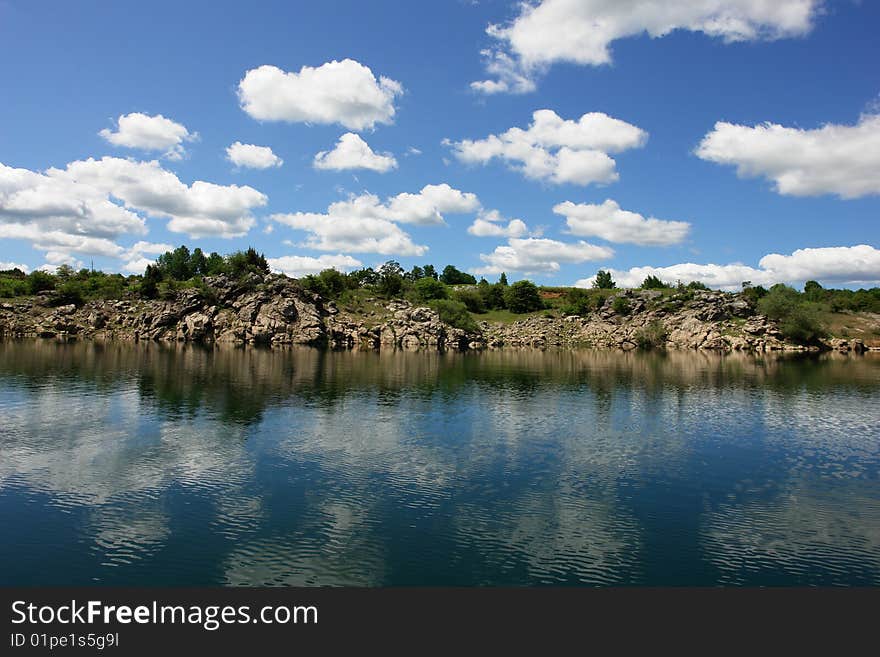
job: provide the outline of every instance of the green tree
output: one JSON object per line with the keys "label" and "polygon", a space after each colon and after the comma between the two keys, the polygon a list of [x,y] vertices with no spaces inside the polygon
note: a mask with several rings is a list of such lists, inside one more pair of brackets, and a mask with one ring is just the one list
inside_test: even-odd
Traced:
{"label": "green tree", "polygon": [[439,279],[439,277],[434,266],[429,264],[423,267],[423,276],[437,280]]}
{"label": "green tree", "polygon": [[166,252],[157,258],[157,263],[163,274],[163,278],[173,279],[179,281],[189,280],[193,275],[191,261],[191,255],[187,246],[181,245],[173,251]]}
{"label": "green tree", "polygon": [[499,278],[498,284],[502,286],[508,286],[508,280],[505,272],[502,272]]}
{"label": "green tree", "polygon": [[264,255],[256,251],[253,247],[249,247],[246,251],[237,251],[231,254],[226,257],[226,269],[228,274],[239,279],[248,273],[254,273],[262,275],[268,274],[270,270],[268,263]]}
{"label": "green tree", "polygon": [[403,291],[404,283],[404,270],[397,261],[388,261],[378,270],[378,276],[377,289],[380,294],[388,298],[399,295]]}
{"label": "green tree", "polygon": [[162,273],[160,269],[157,265],[147,265],[140,287],[140,294],[146,298],[152,299],[156,297],[158,293],[158,285],[162,280]]}
{"label": "green tree", "polygon": [[658,277],[654,275],[648,275],[644,280],[641,287],[644,289],[666,289],[670,286],[667,285]]}
{"label": "green tree", "polygon": [[825,290],[817,281],[811,280],[807,280],[804,286],[804,296],[811,301],[818,302],[823,300],[825,296]]}
{"label": "green tree", "polygon": [[205,266],[205,275],[210,275],[212,276],[224,273],[225,269],[225,259],[216,252],[212,252],[206,259]]}
{"label": "green tree", "polygon": [[193,275],[203,276],[207,274],[207,259],[200,248],[195,248],[192,253],[190,260],[190,270]]}
{"label": "green tree", "polygon": [[610,273],[604,270],[599,270],[597,273],[596,278],[593,284],[593,288],[604,289],[614,289],[616,285]]}
{"label": "green tree", "polygon": [[462,272],[452,265],[447,265],[440,276],[439,280],[447,285],[476,284],[476,278],[469,274]]}
{"label": "green tree", "polygon": [[530,281],[526,280],[521,280],[509,286],[504,293],[505,304],[510,311],[518,314],[523,313],[531,312],[542,309],[544,304],[536,285]]}

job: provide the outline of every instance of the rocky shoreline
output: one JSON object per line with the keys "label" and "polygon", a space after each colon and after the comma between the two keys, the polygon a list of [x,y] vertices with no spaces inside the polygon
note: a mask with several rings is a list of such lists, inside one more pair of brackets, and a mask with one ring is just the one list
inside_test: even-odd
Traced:
{"label": "rocky shoreline", "polygon": [[[382,311],[362,315],[303,289],[295,280],[279,275],[251,275],[239,281],[224,276],[206,277],[204,287],[180,290],[173,300],[148,300],[133,296],[117,300],[90,301],[79,307],[72,305],[51,307],[49,294],[0,303],[0,336],[8,338],[37,338],[250,344],[275,346],[304,345],[333,348],[462,350],[492,348],[561,348],[590,347],[630,350],[649,344],[654,348],[730,351],[790,351],[829,350],[861,352],[880,349],[879,345],[833,337],[809,347],[787,343],[775,323],[760,315],[738,294],[709,291],[667,296],[655,290],[626,290],[606,299],[604,304],[586,317],[531,315],[510,324],[479,322],[477,330],[468,331],[445,324],[433,309],[397,299],[381,303]],[[624,315],[614,310],[614,296],[626,296],[627,311]]]}

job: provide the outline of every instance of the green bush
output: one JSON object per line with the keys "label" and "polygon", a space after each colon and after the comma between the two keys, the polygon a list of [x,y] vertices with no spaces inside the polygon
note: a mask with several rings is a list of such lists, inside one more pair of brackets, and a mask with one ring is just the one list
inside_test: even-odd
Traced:
{"label": "green bush", "polygon": [[414,283],[413,288],[416,299],[420,302],[428,302],[434,300],[444,299],[448,298],[448,290],[445,284],[433,278],[420,278]]}
{"label": "green bush", "polygon": [[819,319],[818,309],[816,304],[807,301],[794,289],[786,285],[776,284],[758,302],[758,310],[769,318],[777,322],[784,337],[798,344],[812,344],[827,334]]}
{"label": "green bush", "polygon": [[477,289],[467,288],[456,290],[453,295],[453,299],[464,304],[471,313],[485,313],[487,309],[484,302],[483,297]]}
{"label": "green bush", "polygon": [[347,275],[340,272],[334,269],[330,268],[322,271],[316,275],[308,275],[300,279],[300,283],[304,289],[318,294],[325,299],[338,299],[342,294],[350,285]]}
{"label": "green bush", "polygon": [[440,317],[441,321],[450,326],[470,332],[478,332],[479,328],[475,321],[468,311],[467,307],[461,302],[450,300],[436,300],[431,305],[437,312]]}
{"label": "green bush", "polygon": [[498,309],[502,309],[506,308],[504,293],[507,288],[507,283],[502,283],[490,284],[487,282],[479,284],[477,289],[482,299],[483,305],[486,310]]}
{"label": "green bush", "polygon": [[53,290],[56,284],[55,277],[43,271],[38,270],[31,272],[28,276],[28,293],[32,295],[36,294],[42,291]]}
{"label": "green bush", "polygon": [[658,320],[654,320],[636,332],[635,336],[636,344],[642,349],[648,350],[665,348],[667,337],[667,332],[662,322]]}
{"label": "green bush", "polygon": [[625,297],[619,296],[614,299],[612,303],[612,309],[617,315],[625,316],[629,314],[631,309],[629,301]]}
{"label": "green bush", "polygon": [[536,285],[530,281],[526,280],[522,280],[514,283],[506,288],[504,295],[505,304],[510,311],[518,314],[532,312],[542,309],[544,305],[538,289]]}
{"label": "green bush", "polygon": [[51,301],[51,305],[56,306],[60,306],[73,304],[79,307],[85,302],[82,283],[77,280],[69,280],[57,287]]}
{"label": "green bush", "polygon": [[28,294],[28,283],[25,277],[9,276],[2,276],[0,279],[0,297],[5,298],[11,298]]}
{"label": "green bush", "polygon": [[594,290],[588,290],[580,288],[571,288],[566,291],[566,301],[560,310],[566,315],[572,315],[587,316],[596,309],[600,308],[604,302],[604,296]]}

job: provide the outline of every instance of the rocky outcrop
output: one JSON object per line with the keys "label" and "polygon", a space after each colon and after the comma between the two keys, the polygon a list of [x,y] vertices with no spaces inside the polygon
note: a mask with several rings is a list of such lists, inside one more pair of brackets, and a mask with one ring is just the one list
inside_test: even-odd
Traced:
{"label": "rocky outcrop", "polygon": [[341,348],[464,349],[481,346],[480,336],[444,324],[433,310],[400,300],[387,303],[387,315],[379,323],[367,324],[363,318],[340,313],[335,304],[303,289],[293,279],[272,275],[264,277],[252,275],[241,281],[233,281],[224,276],[206,278],[204,287],[183,290],[172,300],[146,300],[138,298],[90,302],[79,308],[73,305],[51,308],[48,295],[0,305],[0,335],[8,337],[29,337],[204,342],[265,345],[308,345]]}
{"label": "rocky outcrop", "polygon": [[[509,324],[481,322],[478,331],[470,332],[445,324],[434,310],[402,300],[384,301],[369,299],[377,309],[365,314],[343,309],[302,288],[295,280],[279,275],[260,276],[253,274],[241,281],[222,276],[206,278],[202,287],[180,290],[173,300],[147,300],[134,296],[122,299],[52,307],[49,293],[0,304],[0,336],[80,339],[172,341],[266,345],[309,345],[336,348],[464,350],[469,349],[522,347],[537,348],[592,347],[630,350],[640,347],[734,351],[804,350],[808,348],[785,343],[777,325],[755,312],[739,294],[705,291],[664,294],[653,290],[624,291],[606,299],[603,305],[585,316],[533,315]],[[860,352],[876,347],[860,340],[833,339],[824,348]]]}

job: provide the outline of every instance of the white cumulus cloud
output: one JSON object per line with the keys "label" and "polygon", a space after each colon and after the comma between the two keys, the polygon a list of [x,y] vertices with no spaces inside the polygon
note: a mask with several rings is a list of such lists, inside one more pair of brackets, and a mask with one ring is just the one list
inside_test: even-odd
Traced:
{"label": "white cumulus cloud", "polygon": [[389,153],[375,153],[364,139],[355,133],[346,133],[340,137],[335,147],[330,151],[322,151],[315,155],[313,164],[314,168],[325,170],[341,170],[364,169],[384,173],[396,168],[398,164],[395,158]]}
{"label": "white cumulus cloud", "polygon": [[486,265],[473,270],[475,274],[488,275],[514,271],[528,274],[541,273],[554,273],[560,270],[561,263],[581,263],[590,261],[607,259],[614,256],[614,251],[607,247],[593,245],[583,241],[568,243],[545,238],[529,238],[523,239],[511,238],[507,245],[499,246],[490,254],[481,254],[480,258]]}
{"label": "white cumulus cloud", "polygon": [[138,241],[118,257],[127,261],[123,264],[123,270],[135,274],[142,274],[148,265],[155,263],[155,258],[147,258],[146,255],[150,255],[157,256],[169,251],[173,251],[175,248],[172,244],[158,243],[153,243],[145,241]]}
{"label": "white cumulus cloud", "polygon": [[188,185],[179,180],[175,174],[162,168],[157,161],[141,162],[117,158],[105,157],[99,160],[91,159],[72,162],[64,170],[50,169],[48,175],[92,188],[122,201],[127,209],[142,211],[150,216],[168,218],[167,228],[173,232],[184,233],[192,237],[210,236],[231,238],[245,235],[255,223],[251,210],[267,204],[267,197],[252,187],[233,185],[226,186],[198,180]]}
{"label": "white cumulus cloud", "polygon": [[181,159],[185,154],[184,143],[193,141],[198,138],[197,133],[192,133],[183,125],[161,115],[151,116],[137,112],[118,116],[117,130],[103,129],[98,134],[113,145],[149,151],[163,151],[165,158],[176,160]]}
{"label": "white cumulus cloud", "polygon": [[330,124],[337,123],[351,130],[359,131],[372,128],[377,124],[392,124],[396,110],[393,101],[404,92],[400,83],[384,76],[376,78],[370,68],[352,59],[335,60],[316,67],[303,66],[299,72],[286,72],[276,66],[264,65],[247,71],[239,84],[238,93],[242,109],[253,118],[260,120]]}
{"label": "white cumulus cloud", "polygon": [[246,144],[236,141],[226,149],[227,159],[234,164],[239,167],[259,169],[264,169],[282,166],[283,160],[274,153],[270,147]]}
{"label": "white cumulus cloud", "polygon": [[445,224],[443,213],[457,214],[476,211],[481,207],[475,194],[462,192],[444,183],[437,185],[427,185],[417,194],[401,193],[382,202],[377,195],[366,193],[333,203],[329,206],[326,213],[303,213],[273,214],[271,220],[311,233],[304,246],[317,250],[406,255],[422,255],[428,251],[428,246],[415,244],[399,224],[438,225]]}
{"label": "white cumulus cloud", "polygon": [[528,227],[521,219],[515,218],[511,219],[504,224],[505,220],[497,210],[482,211],[469,228],[468,226],[467,232],[478,237],[495,237],[518,238],[525,236],[528,232]]}
{"label": "white cumulus cloud", "polygon": [[[721,265],[711,264],[682,263],[663,267],[642,266],[624,270],[609,270],[618,286],[625,287],[637,287],[649,276],[656,276],[667,283],[699,281],[711,287],[730,290],[739,289],[743,281],[749,281],[754,285],[770,285],[778,283],[802,283],[807,280],[815,280],[828,284],[877,284],[880,280],[880,250],[868,245],[858,245],[847,247],[824,247],[799,249],[789,255],[769,254],[760,259],[758,268],[739,263]],[[596,277],[578,280],[574,286],[590,287]]]}
{"label": "white cumulus cloud", "polygon": [[643,146],[648,136],[646,132],[631,124],[598,112],[584,114],[578,121],[564,120],[551,110],[544,109],[533,112],[533,121],[527,129],[514,127],[499,135],[492,134],[483,139],[454,142],[447,141],[459,161],[469,164],[485,164],[497,157],[530,179],[543,180],[558,184],[567,183],[582,185],[614,182],[619,178],[615,161],[608,155]]}
{"label": "white cumulus cloud", "polygon": [[820,0],[543,0],[536,3],[523,2],[516,18],[509,25],[490,25],[486,32],[497,41],[497,47],[482,51],[488,74],[494,78],[473,83],[471,88],[486,93],[512,92],[521,93],[535,89],[534,78],[551,64],[562,62],[596,66],[611,63],[611,43],[618,39],[646,34],[657,39],[677,30],[700,32],[710,37],[722,39],[726,43],[795,37],[807,34],[821,5]]}
{"label": "white cumulus cloud", "polygon": [[688,222],[662,220],[652,217],[645,218],[642,214],[621,209],[618,203],[609,199],[600,204],[575,204],[569,201],[558,204],[553,208],[554,212],[565,217],[569,232],[574,235],[585,237],[598,237],[614,243],[630,243],[645,246],[664,246],[681,243],[688,235],[691,226]]}
{"label": "white cumulus cloud", "polygon": [[267,262],[272,270],[296,278],[302,277],[311,274],[316,274],[326,269],[336,269],[340,271],[346,271],[363,266],[362,262],[350,256],[341,254],[331,255],[326,254],[318,257],[300,256],[284,256],[276,258],[268,258]]}
{"label": "white cumulus cloud", "polygon": [[4,261],[0,261],[0,270],[7,270],[18,269],[26,273],[30,272],[29,271],[29,267],[26,265],[12,262]]}
{"label": "white cumulus cloud", "polygon": [[830,124],[811,130],[787,127],[770,123],[754,126],[745,126],[719,121],[697,147],[696,154],[702,159],[722,164],[736,166],[738,175],[742,177],[762,176],[774,182],[776,191],[782,195],[809,196],[832,194],[848,199],[880,194],[880,114],[863,115],[855,126]]}

